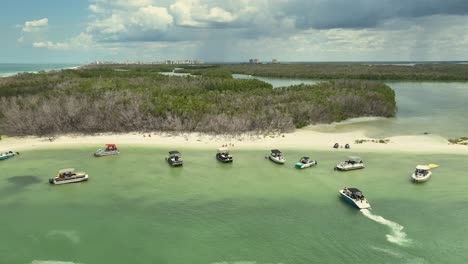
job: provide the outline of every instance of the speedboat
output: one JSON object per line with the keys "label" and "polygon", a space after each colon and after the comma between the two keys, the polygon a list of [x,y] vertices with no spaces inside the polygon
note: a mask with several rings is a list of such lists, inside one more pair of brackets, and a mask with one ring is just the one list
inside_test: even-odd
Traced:
{"label": "speedboat", "polygon": [[349,203],[355,207],[359,209],[367,209],[371,207],[369,203],[365,198],[361,191],[359,189],[355,188],[347,188],[345,187],[344,189],[339,191],[340,194],[342,198],[343,198]]}
{"label": "speedboat", "polygon": [[104,150],[102,149],[98,149],[94,154],[95,157],[101,157],[105,156],[116,155],[120,153],[119,149],[117,148],[115,144],[106,144],[106,148]]}
{"label": "speedboat", "polygon": [[314,166],[318,164],[316,160],[312,160],[308,157],[302,157],[299,161],[299,162],[295,164],[295,167],[299,169],[309,168],[310,167]]}
{"label": "speedboat", "polygon": [[49,183],[54,185],[72,183],[80,182],[88,180],[88,176],[89,175],[84,172],[75,172],[73,168],[67,168],[69,169],[64,169],[60,170],[57,176],[53,178],[49,179]]}
{"label": "speedboat", "polygon": [[169,151],[169,155],[166,159],[170,166],[175,167],[184,165],[183,164],[183,160],[181,156],[180,152],[176,151]]}
{"label": "speedboat", "polygon": [[233,158],[231,154],[230,154],[228,149],[226,148],[219,148],[217,153],[216,155],[216,159],[221,162],[225,163],[229,163],[233,162]]}
{"label": "speedboat", "polygon": [[5,160],[13,157],[17,155],[19,155],[19,153],[17,152],[7,151],[9,152],[1,153],[0,154],[0,160]]}
{"label": "speedboat", "polygon": [[277,149],[274,149],[270,151],[272,152],[265,158],[268,158],[272,161],[278,164],[284,164],[286,160],[285,160],[284,156],[283,156],[281,151]]}
{"label": "speedboat", "polygon": [[427,181],[431,177],[432,173],[430,170],[430,167],[427,165],[418,165],[416,168],[415,172],[413,173],[411,177],[414,182],[423,182]]}
{"label": "speedboat", "polygon": [[362,159],[360,157],[354,156],[349,156],[347,160],[336,165],[335,170],[346,171],[352,170],[361,169],[365,168],[365,166]]}

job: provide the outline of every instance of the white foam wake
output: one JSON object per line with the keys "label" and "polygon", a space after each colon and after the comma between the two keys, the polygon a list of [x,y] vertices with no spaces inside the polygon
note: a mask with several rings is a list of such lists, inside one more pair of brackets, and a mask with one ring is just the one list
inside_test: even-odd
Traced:
{"label": "white foam wake", "polygon": [[79,264],[81,263],[77,263],[65,261],[46,260],[34,260],[30,263],[33,264]]}
{"label": "white foam wake", "polygon": [[391,232],[391,233],[386,235],[387,239],[389,242],[397,244],[401,246],[405,246],[412,242],[411,241],[407,236],[407,235],[403,230],[404,227],[392,221],[386,219],[381,216],[376,215],[372,214],[370,210],[366,209],[361,209],[362,214],[366,216],[368,218],[376,222],[386,226],[390,228]]}

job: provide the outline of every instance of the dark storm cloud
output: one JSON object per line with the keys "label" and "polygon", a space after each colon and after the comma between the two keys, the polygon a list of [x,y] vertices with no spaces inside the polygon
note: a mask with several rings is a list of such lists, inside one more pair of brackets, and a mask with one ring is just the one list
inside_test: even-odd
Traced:
{"label": "dark storm cloud", "polygon": [[448,0],[444,1],[440,0],[383,0],[379,1],[367,0],[356,0],[352,1],[346,0],[294,0],[284,3],[281,9],[284,10],[284,16],[291,16],[296,18],[296,26],[301,29],[311,28],[318,29],[347,28],[374,28],[386,20],[393,19],[409,19],[435,15],[468,15],[468,0]]}

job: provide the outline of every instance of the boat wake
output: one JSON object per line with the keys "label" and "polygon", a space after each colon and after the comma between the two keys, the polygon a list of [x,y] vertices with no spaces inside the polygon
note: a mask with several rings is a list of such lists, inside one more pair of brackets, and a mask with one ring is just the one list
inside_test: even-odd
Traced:
{"label": "boat wake", "polygon": [[63,261],[47,260],[34,260],[30,263],[33,264],[81,264],[79,263],[71,262],[67,261]]}
{"label": "boat wake", "polygon": [[368,218],[376,222],[386,226],[390,228],[391,232],[392,233],[386,235],[387,239],[389,242],[397,244],[401,246],[406,246],[411,243],[411,239],[407,238],[407,235],[403,230],[404,227],[394,222],[377,215],[372,214],[370,210],[366,209],[360,209],[361,213]]}

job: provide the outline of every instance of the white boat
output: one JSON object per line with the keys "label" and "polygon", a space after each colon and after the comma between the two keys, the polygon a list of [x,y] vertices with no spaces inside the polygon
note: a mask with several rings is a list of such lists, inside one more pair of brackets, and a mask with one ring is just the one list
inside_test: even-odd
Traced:
{"label": "white boat", "polygon": [[0,154],[0,160],[4,160],[17,156],[15,155],[19,155],[19,153],[18,152],[8,151],[9,152],[1,153]]}
{"label": "white boat", "polygon": [[114,155],[118,155],[120,152],[118,148],[117,148],[115,144],[106,144],[106,148],[104,150],[102,149],[98,149],[94,154],[95,157],[100,157]]}
{"label": "white boat", "polygon": [[52,184],[56,185],[63,184],[80,182],[88,180],[88,176],[89,175],[84,172],[74,172],[74,168],[67,168],[69,169],[64,169],[60,170],[57,176],[53,178],[49,179],[49,183]]}
{"label": "white boat", "polygon": [[233,157],[229,152],[228,148],[222,147],[224,148],[219,148],[217,153],[216,155],[216,159],[221,162],[226,163],[232,163],[233,161]]}
{"label": "white boat", "polygon": [[270,154],[265,158],[269,158],[272,161],[278,164],[284,164],[286,160],[282,154],[282,152],[277,149],[273,149]]}
{"label": "white boat", "polygon": [[317,161],[315,160],[313,160],[308,157],[302,157],[299,161],[299,162],[295,164],[295,167],[299,169],[302,169],[311,167],[317,165]]}
{"label": "white boat", "polygon": [[365,166],[362,159],[360,157],[354,156],[349,156],[347,160],[336,165],[335,170],[346,171],[352,170],[361,169],[365,168]]}
{"label": "white boat", "polygon": [[371,207],[369,203],[364,196],[360,190],[356,188],[347,188],[345,187],[344,189],[339,191],[340,194],[342,198],[355,207],[359,209],[367,209]]}
{"label": "white boat", "polygon": [[423,182],[427,181],[431,177],[432,173],[430,170],[430,167],[427,165],[418,165],[416,168],[415,172],[413,173],[411,177],[414,182]]}
{"label": "white boat", "polygon": [[166,160],[170,166],[174,167],[183,166],[183,160],[179,151],[173,150],[175,151],[169,151],[169,155],[170,156],[166,157]]}

